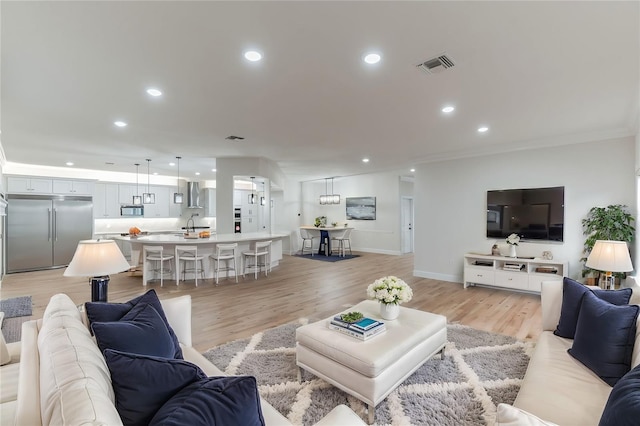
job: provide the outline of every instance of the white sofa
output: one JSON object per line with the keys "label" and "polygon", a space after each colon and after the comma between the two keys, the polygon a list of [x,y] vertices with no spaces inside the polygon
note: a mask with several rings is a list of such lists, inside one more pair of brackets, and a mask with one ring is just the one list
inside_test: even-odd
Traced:
{"label": "white sofa", "polygon": [[[108,369],[100,350],[88,330],[85,318],[67,295],[59,294],[51,298],[42,319],[30,321],[23,324],[21,344],[7,344],[12,356],[11,362],[0,368],[1,388],[0,425],[39,425],[43,424],[68,425],[113,425],[122,424],[114,404],[115,398]],[[222,372],[191,346],[191,297],[187,295],[161,301],[164,312],[179,341],[185,360],[197,365],[209,376],[223,376]],[[321,420],[317,425],[365,425],[363,421],[348,407],[342,405],[337,407]],[[265,401],[261,399],[262,412],[267,425],[291,425],[289,421]]]}
{"label": "white sofa", "polygon": [[[563,426],[581,426],[598,425],[601,416],[612,388],[566,351],[572,347],[573,340],[560,337],[553,334],[558,324],[562,305],[563,289],[563,282],[542,282],[541,300],[542,304],[542,332],[537,343],[519,392],[513,406],[527,413],[523,413],[503,404],[498,405],[497,425],[537,424],[524,422],[528,412],[546,422],[541,424],[557,424]],[[640,321],[636,333],[636,339],[632,359],[632,368],[640,363]],[[630,304],[638,304],[640,295],[632,285],[633,293]]]}

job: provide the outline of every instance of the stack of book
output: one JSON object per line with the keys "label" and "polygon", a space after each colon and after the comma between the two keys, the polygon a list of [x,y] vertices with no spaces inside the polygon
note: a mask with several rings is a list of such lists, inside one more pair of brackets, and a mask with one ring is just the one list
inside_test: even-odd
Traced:
{"label": "stack of book", "polygon": [[536,267],[535,271],[539,273],[549,273],[556,274],[558,273],[558,269],[555,267],[547,267],[540,266]]}
{"label": "stack of book", "polygon": [[512,270],[519,271],[524,269],[525,268],[525,264],[519,263],[509,262],[505,262],[503,268],[505,270]]}
{"label": "stack of book", "polygon": [[376,320],[365,317],[354,323],[349,323],[342,320],[340,316],[336,316],[329,322],[329,328],[358,339],[364,341],[381,333],[386,330],[384,323]]}

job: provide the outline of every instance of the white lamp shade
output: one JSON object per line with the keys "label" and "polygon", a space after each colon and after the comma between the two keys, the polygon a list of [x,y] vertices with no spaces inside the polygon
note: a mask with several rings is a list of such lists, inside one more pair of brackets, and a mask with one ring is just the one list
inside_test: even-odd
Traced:
{"label": "white lamp shade", "polygon": [[130,269],[130,265],[120,250],[114,240],[84,240],[79,242],[72,260],[63,274],[65,276],[82,276],[91,277],[102,276],[120,272]]}
{"label": "white lamp shade", "polygon": [[601,271],[610,272],[627,272],[634,271],[626,242],[620,241],[597,240],[585,264],[589,268]]}

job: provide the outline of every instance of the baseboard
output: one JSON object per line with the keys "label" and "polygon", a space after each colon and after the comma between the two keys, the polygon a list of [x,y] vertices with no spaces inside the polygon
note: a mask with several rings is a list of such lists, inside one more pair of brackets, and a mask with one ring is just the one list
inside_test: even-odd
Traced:
{"label": "baseboard", "polygon": [[455,283],[462,284],[463,280],[463,277],[454,275],[444,274],[435,273],[427,271],[414,270],[413,275],[418,277],[450,282]]}

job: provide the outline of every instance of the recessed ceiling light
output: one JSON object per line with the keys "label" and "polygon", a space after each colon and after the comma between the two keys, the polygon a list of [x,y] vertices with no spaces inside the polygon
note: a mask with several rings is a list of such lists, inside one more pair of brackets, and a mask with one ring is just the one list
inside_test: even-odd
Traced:
{"label": "recessed ceiling light", "polygon": [[214,168],[210,170],[213,172],[216,172],[218,170]]}
{"label": "recessed ceiling light", "polygon": [[487,132],[490,129],[486,126],[482,126],[478,128],[477,131],[481,133]]}
{"label": "recessed ceiling light", "polygon": [[456,109],[452,106],[447,106],[443,108],[442,109],[441,111],[445,113],[450,113],[454,111]]}
{"label": "recessed ceiling light", "polygon": [[200,172],[195,172],[195,175],[198,176],[200,175]]}
{"label": "recessed ceiling light", "polygon": [[115,125],[118,127],[126,127],[127,125],[127,123],[123,121],[115,121],[114,124]]}
{"label": "recessed ceiling light", "polygon": [[369,158],[364,158],[363,157],[362,162],[367,163],[370,161]]}
{"label": "recessed ceiling light", "polygon": [[68,166],[72,166],[75,164],[72,162],[66,162],[65,164]]}
{"label": "recessed ceiling light", "polygon": [[171,166],[175,166],[176,163],[172,162],[170,162],[169,165]]}
{"label": "recessed ceiling light", "polygon": [[254,62],[258,61],[262,59],[262,54],[256,51],[248,51],[244,53],[244,57],[248,60],[252,62]]}
{"label": "recessed ceiling light", "polygon": [[158,172],[153,172],[153,175],[158,175]]}
{"label": "recessed ceiling light", "polygon": [[411,173],[415,172],[415,170],[413,167],[411,170],[410,168],[410,172],[413,172]]}
{"label": "recessed ceiling light", "polygon": [[157,97],[162,95],[162,92],[159,90],[155,88],[150,88],[145,91],[151,96]]}
{"label": "recessed ceiling light", "polygon": [[378,63],[381,59],[381,57],[379,54],[375,53],[370,53],[364,56],[364,61],[368,64],[374,64]]}

